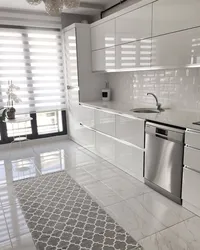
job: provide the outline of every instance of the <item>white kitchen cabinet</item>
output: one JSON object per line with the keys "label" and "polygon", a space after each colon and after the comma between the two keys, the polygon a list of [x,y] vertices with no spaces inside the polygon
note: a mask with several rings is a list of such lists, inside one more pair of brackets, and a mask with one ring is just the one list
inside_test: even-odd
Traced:
{"label": "white kitchen cabinet", "polygon": [[187,129],[185,135],[185,144],[191,146],[191,147],[200,149],[200,132],[193,130],[191,130]]}
{"label": "white kitchen cabinet", "polygon": [[96,153],[104,159],[110,162],[110,163],[114,163],[115,159],[115,143],[114,139],[103,134],[96,132],[95,143],[96,149]]}
{"label": "white kitchen cabinet", "polygon": [[122,15],[116,18],[116,45],[143,39],[146,38],[151,37],[151,33],[152,13],[152,4],[148,4],[148,5],[142,7]]}
{"label": "white kitchen cabinet", "polygon": [[118,141],[116,141],[115,144],[115,165],[124,171],[143,182],[143,172],[144,156],[144,152],[142,149],[136,148],[132,146],[128,145]]}
{"label": "white kitchen cabinet", "polygon": [[107,21],[96,26],[92,26],[91,29],[91,36],[92,46],[92,50],[97,50],[113,46],[115,45],[115,19],[114,19]]}
{"label": "white kitchen cabinet", "polygon": [[94,131],[89,129],[85,127],[80,125],[78,130],[76,131],[77,135],[76,134],[77,140],[79,144],[84,146],[84,148],[86,148],[92,152],[95,152],[95,133]]}
{"label": "white kitchen cabinet", "polygon": [[[200,1],[194,0],[160,0],[153,3],[153,26],[152,28],[153,32],[153,36],[157,36],[159,35],[173,32],[198,26],[200,26],[200,17],[199,13],[200,5]],[[170,46],[166,47],[169,48]]]}
{"label": "white kitchen cabinet", "polygon": [[105,49],[100,49],[102,50],[92,51],[92,70],[93,72],[98,71],[104,71],[106,70],[105,61]]}
{"label": "white kitchen cabinet", "polygon": [[184,165],[189,167],[191,169],[199,172],[200,174],[200,150],[198,149],[193,148],[189,147],[185,147],[184,152]]}
{"label": "white kitchen cabinet", "polygon": [[79,136],[80,135],[79,131],[83,129],[80,128],[80,122],[84,121],[85,125],[94,126],[94,113],[92,116],[92,111],[87,109],[85,112],[79,105],[79,102],[89,102],[97,100],[101,98],[101,91],[105,84],[105,79],[104,75],[96,74],[92,73],[91,37],[90,34],[90,24],[74,24],[63,29],[63,40],[64,62],[65,82],[67,86],[66,90],[67,92],[67,113],[68,131],[71,138],[76,141],[80,141]]}
{"label": "white kitchen cabinet", "polygon": [[167,66],[171,67],[176,66],[196,65],[200,63],[200,47],[199,42],[200,32],[200,28],[195,28],[188,30],[174,33],[152,38],[152,66],[160,67],[161,66],[167,67]]}
{"label": "white kitchen cabinet", "polygon": [[80,123],[82,123],[82,124],[91,128],[94,128],[94,121],[95,113],[95,109],[91,107],[82,105],[78,105],[80,106],[79,111],[79,115],[78,113]]}
{"label": "white kitchen cabinet", "polygon": [[192,205],[200,209],[200,197],[199,193],[200,187],[200,173],[198,173],[192,170],[185,168],[184,167],[183,180],[182,195],[182,199]]}
{"label": "white kitchen cabinet", "polygon": [[131,70],[135,68],[150,67],[151,59],[151,47],[152,49],[151,43],[151,39],[144,39],[146,40],[142,40],[125,44],[120,45],[116,46],[116,69],[119,70]]}
{"label": "white kitchen cabinet", "polygon": [[95,128],[96,130],[106,134],[114,137],[115,135],[115,114],[113,113],[97,109],[96,111],[95,109]]}
{"label": "white kitchen cabinet", "polygon": [[115,53],[116,55],[116,51],[115,47],[109,47],[111,48],[102,49],[94,51],[92,51],[92,69],[94,72],[97,71],[104,71],[115,70],[116,66],[116,58]]}
{"label": "white kitchen cabinet", "polygon": [[117,138],[130,143],[137,146],[141,148],[144,148],[144,131],[145,121],[141,119],[139,119],[132,117],[128,117],[120,115],[116,115],[116,136]]}

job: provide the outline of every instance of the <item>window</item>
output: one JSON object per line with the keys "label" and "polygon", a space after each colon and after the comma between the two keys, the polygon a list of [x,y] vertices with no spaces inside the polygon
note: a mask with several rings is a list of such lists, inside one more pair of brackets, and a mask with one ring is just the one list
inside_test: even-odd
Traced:
{"label": "window", "polygon": [[63,131],[63,127],[62,120],[61,112],[56,111],[53,111],[49,112],[37,113],[37,123],[38,133],[39,135],[44,134],[55,133]]}
{"label": "window", "polygon": [[0,92],[1,98],[1,106],[7,106],[7,100],[6,91],[8,84],[8,80],[12,80],[14,84],[21,88],[17,93],[21,100],[19,104],[15,105],[18,114],[21,113],[27,113],[52,110],[60,110],[65,107],[65,92],[62,62],[62,51],[60,31],[48,30],[20,29],[10,29],[0,28],[0,83],[1,87]]}
{"label": "window", "polygon": [[[17,115],[29,115],[33,118],[33,122],[17,125],[6,124],[1,125],[6,130],[3,136],[5,141],[5,137],[22,136],[25,134],[32,135],[32,138],[40,135],[51,134],[66,132],[66,122],[64,121],[65,111],[61,111],[66,108],[65,86],[63,70],[61,34],[60,30],[50,29],[17,28],[2,27],[0,30],[0,107],[7,107],[7,96],[6,92],[8,85],[8,81],[12,80],[13,84],[19,87],[16,93],[21,100],[21,102],[13,105],[15,106]],[[1,127],[1,134],[3,129]]]}

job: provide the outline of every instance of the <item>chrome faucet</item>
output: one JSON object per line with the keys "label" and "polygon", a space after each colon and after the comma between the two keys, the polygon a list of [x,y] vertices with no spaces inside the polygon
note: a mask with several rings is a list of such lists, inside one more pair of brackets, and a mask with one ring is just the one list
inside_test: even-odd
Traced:
{"label": "chrome faucet", "polygon": [[156,101],[157,110],[161,111],[162,110],[161,105],[162,107],[161,103],[158,102],[158,99],[156,95],[152,93],[147,93],[147,95],[150,95],[154,97]]}

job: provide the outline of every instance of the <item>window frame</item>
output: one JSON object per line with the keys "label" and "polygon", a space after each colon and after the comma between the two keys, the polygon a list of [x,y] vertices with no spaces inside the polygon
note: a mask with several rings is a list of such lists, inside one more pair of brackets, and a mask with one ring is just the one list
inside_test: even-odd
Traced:
{"label": "window frame", "polygon": [[[38,134],[37,116],[36,113],[32,113],[31,112],[30,117],[34,119],[31,122],[31,126],[32,134],[27,135],[27,139],[30,140],[46,138],[51,137],[57,136],[66,135],[68,134],[67,127],[66,111],[65,110],[61,110],[62,123],[63,127],[63,131],[59,132],[44,134]],[[1,121],[0,124],[0,129],[1,137],[0,144],[5,144],[10,143],[13,141],[13,137],[8,137],[6,122]],[[26,135],[20,135],[22,137]]]}

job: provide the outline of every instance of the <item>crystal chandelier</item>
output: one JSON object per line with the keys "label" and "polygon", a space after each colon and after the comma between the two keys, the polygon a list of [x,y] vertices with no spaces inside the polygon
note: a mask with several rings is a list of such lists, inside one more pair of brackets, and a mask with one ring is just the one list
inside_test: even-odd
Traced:
{"label": "crystal chandelier", "polygon": [[65,6],[67,9],[74,8],[78,8],[80,5],[80,0],[26,0],[29,4],[34,5],[38,5],[43,1],[45,5],[46,12],[50,15],[59,15],[62,11]]}

